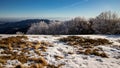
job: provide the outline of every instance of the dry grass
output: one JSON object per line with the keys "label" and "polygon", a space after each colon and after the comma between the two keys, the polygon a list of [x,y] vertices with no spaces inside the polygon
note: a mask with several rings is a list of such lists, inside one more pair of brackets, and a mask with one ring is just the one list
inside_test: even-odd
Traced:
{"label": "dry grass", "polygon": [[91,55],[99,56],[105,58],[109,58],[107,54],[106,53],[102,51],[102,52],[98,49],[91,49],[89,48],[84,51],[81,51],[79,52],[80,54]]}
{"label": "dry grass", "polygon": [[0,48],[4,48],[2,49],[8,48],[8,45],[2,44],[0,44]]}
{"label": "dry grass", "polygon": [[17,59],[22,63],[27,63],[28,57],[24,55],[18,55],[20,56],[17,55],[15,56],[11,56],[11,60]]}
{"label": "dry grass", "polygon": [[15,54],[10,50],[7,49],[3,51],[2,50],[1,54]]}
{"label": "dry grass", "polygon": [[120,39],[119,39],[116,41],[120,43]]}
{"label": "dry grass", "polygon": [[[25,67],[21,65],[14,66],[16,67],[14,68],[45,68],[43,67],[48,66],[48,64],[46,60],[42,57],[38,58],[29,58],[30,56],[25,55],[25,53],[30,54],[30,49],[34,49],[34,51],[37,55],[41,56],[41,51],[46,51],[46,50],[48,46],[50,46],[52,45],[48,42],[40,41],[42,42],[36,41],[32,42],[26,40],[28,40],[27,36],[13,36],[15,37],[2,38],[0,41],[0,48],[2,48],[5,50],[1,52],[1,54],[5,54],[10,56],[0,56],[0,64],[1,62],[3,66],[5,64],[7,60],[16,60],[16,59],[22,63],[23,64],[29,62],[27,61],[32,61],[36,63],[34,64],[33,64],[29,67]],[[14,50],[17,50],[17,52],[12,51]],[[20,51],[22,52],[18,54],[19,51]]]}
{"label": "dry grass", "polygon": [[27,60],[32,61],[36,62],[34,63],[39,63],[43,65],[43,66],[47,66],[48,64],[44,58],[42,57],[38,58],[30,58]]}
{"label": "dry grass", "polygon": [[[4,62],[5,64],[7,60],[15,60],[16,59],[22,63],[23,64],[28,62],[26,61],[34,61],[36,63],[30,66],[32,67],[29,68],[41,68],[45,66],[47,66],[47,62],[46,61],[43,57],[37,58],[30,58],[27,56],[25,56],[22,52],[20,55],[14,54],[10,52],[12,55],[10,56],[0,56],[0,63],[4,64]],[[25,67],[21,67],[20,65],[19,65],[14,68],[20,68],[18,67],[23,68]]]}
{"label": "dry grass", "polygon": [[41,64],[33,64],[29,67],[32,68],[43,68],[46,67]]}
{"label": "dry grass", "polygon": [[28,67],[22,66],[24,65],[18,65],[14,67],[16,68],[42,68],[46,67],[41,64],[37,63],[34,64],[32,64]]}
{"label": "dry grass", "polygon": [[62,59],[64,58],[62,56],[54,55],[54,56],[57,60]]}
{"label": "dry grass", "polygon": [[12,52],[11,54],[9,53],[11,55],[5,56],[0,56],[0,59],[9,60],[13,60],[17,59],[18,60],[22,63],[26,63],[28,59],[28,57],[24,55],[20,54],[22,55],[17,55],[16,53]]}
{"label": "dry grass", "polygon": [[[100,56],[106,58],[108,58],[107,54],[105,53],[100,49],[94,49],[95,46],[102,45],[111,44],[113,43],[106,39],[97,38],[99,39],[93,39],[87,38],[76,36],[69,36],[64,38],[59,39],[59,40],[68,44],[69,45],[71,45],[77,48],[78,48],[78,49],[77,53],[82,54],[89,55],[93,55]],[[101,51],[101,52],[100,53],[100,51]]]}
{"label": "dry grass", "polygon": [[81,46],[85,48],[92,48],[93,46],[104,45],[108,44],[112,44],[113,43],[106,39],[97,38],[99,39],[93,39],[87,38],[76,36],[70,36],[63,38],[62,38],[58,40],[66,43],[69,45],[76,46]]}
{"label": "dry grass", "polygon": [[90,55],[92,52],[92,50],[90,49],[86,49],[84,53],[86,55]]}
{"label": "dry grass", "polygon": [[[89,55],[93,55],[100,56],[105,58],[109,58],[107,57],[109,56],[100,49],[94,49],[95,46],[102,45],[112,44],[112,42],[108,41],[110,40],[100,38],[96,39],[87,38],[76,36],[67,36],[69,37],[65,37],[58,40],[66,43],[67,43],[67,44],[75,47],[78,48],[78,49],[77,53],[82,54]],[[80,47],[83,49],[79,49]]]}
{"label": "dry grass", "polygon": [[39,50],[35,50],[35,53],[39,55],[40,57],[41,55],[41,51]]}
{"label": "dry grass", "polygon": [[75,54],[72,52],[68,52],[68,54]]}
{"label": "dry grass", "polygon": [[22,40],[27,40],[28,39],[27,36],[17,36],[15,37],[2,38],[0,41],[0,48],[7,48],[12,49],[12,47],[18,47],[22,44],[25,44],[25,41]]}
{"label": "dry grass", "polygon": [[32,38],[39,38],[39,36],[32,36]]}
{"label": "dry grass", "polygon": [[100,56],[105,58],[109,58],[107,54],[103,52],[100,54]]}
{"label": "dry grass", "polygon": [[1,64],[0,63],[0,68],[3,68]]}
{"label": "dry grass", "polygon": [[12,37],[4,38],[0,40],[0,48],[2,48],[12,50],[15,48],[25,48],[32,47],[30,48],[34,47],[32,48],[37,49],[42,45],[41,42],[36,41],[34,42],[25,41],[28,39],[27,36],[15,36],[17,37]]}
{"label": "dry grass", "polygon": [[28,39],[27,36],[15,36],[17,37],[12,37],[4,38],[0,40],[0,44],[8,44],[6,45],[16,43],[20,44],[18,43],[23,43],[22,39],[27,40]]}
{"label": "dry grass", "polygon": [[58,66],[52,65],[49,64],[47,67],[48,68],[59,68],[65,64],[59,64]]}
{"label": "dry grass", "polygon": [[0,63],[5,64],[6,62],[6,60],[1,58],[0,59]]}
{"label": "dry grass", "polygon": [[54,37],[59,37],[61,35],[51,35]]}
{"label": "dry grass", "polygon": [[1,35],[0,38],[2,37]]}

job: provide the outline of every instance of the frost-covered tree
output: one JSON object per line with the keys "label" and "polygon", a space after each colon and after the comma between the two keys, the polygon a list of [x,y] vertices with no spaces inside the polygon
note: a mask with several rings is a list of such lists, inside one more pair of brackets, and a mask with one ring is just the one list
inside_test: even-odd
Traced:
{"label": "frost-covered tree", "polygon": [[87,34],[89,30],[90,23],[84,18],[78,17],[77,17],[72,20],[67,22],[68,30],[69,34]]}
{"label": "frost-covered tree", "polygon": [[81,17],[77,17],[71,20],[67,21],[52,21],[48,24],[47,24],[44,22],[43,21],[39,23],[36,23],[32,24],[27,33],[30,34],[95,34],[93,33],[102,34],[120,34],[120,19],[116,13],[113,13],[110,11],[106,12],[103,12],[95,18],[89,18],[91,19],[87,20],[86,19]]}
{"label": "frost-covered tree", "polygon": [[53,21],[49,24],[48,34],[67,34],[66,29],[66,24],[65,26],[64,22],[58,21],[59,22]]}
{"label": "frost-covered tree", "polygon": [[47,24],[43,21],[42,21],[38,23],[33,23],[29,29],[27,33],[30,34],[46,34],[48,29],[48,24]]}
{"label": "frost-covered tree", "polygon": [[59,27],[61,23],[60,22],[52,21],[49,25],[48,34],[58,34],[60,31]]}
{"label": "frost-covered tree", "polygon": [[119,22],[119,18],[117,14],[115,13],[113,13],[110,11],[106,12],[103,12],[93,20],[93,24],[92,27],[95,32],[101,34],[115,34],[116,28],[117,30],[119,25],[117,25]]}

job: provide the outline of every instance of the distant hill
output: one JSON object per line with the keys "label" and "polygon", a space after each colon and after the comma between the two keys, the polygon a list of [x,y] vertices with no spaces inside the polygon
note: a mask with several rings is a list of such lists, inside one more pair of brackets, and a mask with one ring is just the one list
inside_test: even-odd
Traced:
{"label": "distant hill", "polygon": [[30,27],[32,23],[37,23],[41,21],[43,21],[47,23],[48,25],[50,22],[50,20],[46,19],[29,19],[25,20],[17,22],[0,22],[0,34],[14,34],[19,31],[20,32],[26,33],[29,28]]}

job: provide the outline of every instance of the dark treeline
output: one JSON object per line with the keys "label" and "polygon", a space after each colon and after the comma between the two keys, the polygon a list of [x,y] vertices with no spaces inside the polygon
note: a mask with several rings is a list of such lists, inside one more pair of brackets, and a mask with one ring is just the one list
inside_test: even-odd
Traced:
{"label": "dark treeline", "polygon": [[71,35],[72,33],[72,35],[79,34],[120,34],[120,19],[118,15],[119,14],[113,13],[110,11],[106,11],[108,12],[103,12],[95,18],[86,19],[81,17],[77,17],[71,20],[62,22],[60,21],[52,21],[52,22],[48,24],[43,21],[36,23],[32,24],[28,31],[27,30],[27,34],[47,34],[45,35],[50,34],[61,34],[65,35],[67,34]]}

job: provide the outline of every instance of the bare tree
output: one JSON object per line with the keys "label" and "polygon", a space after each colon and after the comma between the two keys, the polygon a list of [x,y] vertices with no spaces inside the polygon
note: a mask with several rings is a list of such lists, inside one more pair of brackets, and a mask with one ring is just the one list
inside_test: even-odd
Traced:
{"label": "bare tree", "polygon": [[119,18],[117,14],[115,13],[113,13],[110,11],[106,12],[103,12],[98,16],[94,19],[92,27],[94,31],[95,30],[96,33],[105,34],[114,34],[116,30],[117,26],[116,28],[116,24],[119,22]]}
{"label": "bare tree", "polygon": [[68,22],[68,30],[69,28],[68,32],[69,30],[69,34],[86,34],[88,32],[90,23],[84,18],[78,17],[77,17],[72,20]]}

